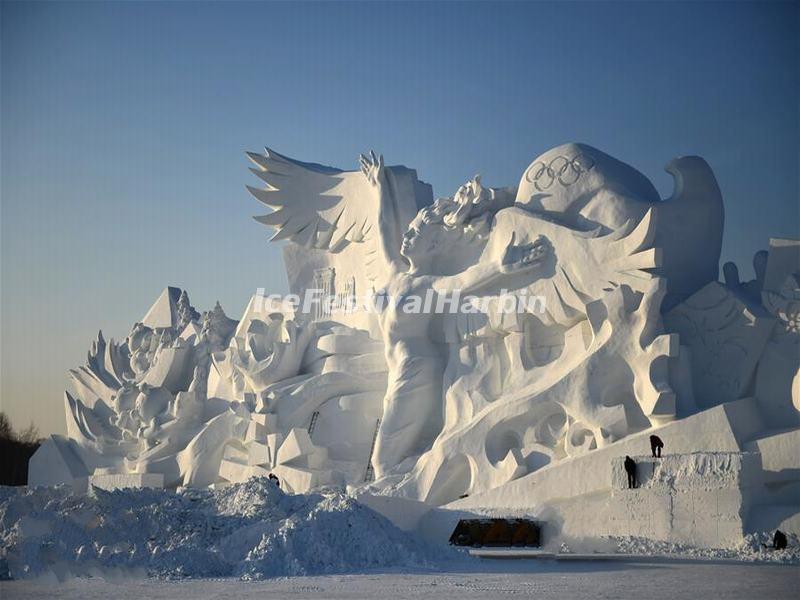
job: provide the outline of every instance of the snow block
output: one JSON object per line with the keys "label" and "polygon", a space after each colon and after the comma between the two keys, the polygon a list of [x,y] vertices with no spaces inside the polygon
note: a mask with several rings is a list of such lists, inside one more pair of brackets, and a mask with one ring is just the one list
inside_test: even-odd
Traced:
{"label": "snow block", "polygon": [[[700,488],[705,489],[738,487],[745,482],[742,475],[743,463],[754,459],[739,453],[694,453],[692,454],[667,455],[659,459],[648,456],[632,456],[637,465],[638,489],[652,489],[662,494],[677,489]],[[624,457],[616,457],[612,464],[612,488],[614,495],[620,491],[636,491],[628,490],[626,473],[624,469]]]}
{"label": "snow block", "polygon": [[273,473],[279,477],[282,486],[289,491],[296,493],[303,493],[320,486],[330,483],[331,479],[331,471],[318,471],[302,468],[289,466],[281,464],[273,469]]}
{"label": "snow block", "polygon": [[276,459],[278,464],[289,465],[293,463],[303,462],[302,459],[313,453],[315,449],[306,429],[295,428],[290,431],[278,450]]}
{"label": "snow block", "polygon": [[248,446],[248,464],[252,466],[257,465],[261,465],[272,466],[272,460],[269,445],[257,442],[251,442]]}
{"label": "snow block", "polygon": [[75,443],[67,438],[59,435],[52,435],[40,445],[29,461],[29,468],[28,487],[53,486],[63,484],[71,485],[77,494],[87,491],[89,471],[74,447]]}
{"label": "snow block", "polygon": [[249,466],[248,464],[229,459],[223,459],[220,464],[219,471],[219,476],[230,482],[238,482],[245,481],[249,476]]}
{"label": "snow block", "polygon": [[222,456],[223,460],[231,460],[240,462],[244,462],[248,456],[248,451],[240,442],[232,440],[225,445]]}
{"label": "snow block", "polygon": [[251,416],[251,420],[257,423],[263,427],[266,433],[274,433],[277,429],[277,415],[270,413],[253,413]]}
{"label": "snow block", "polygon": [[282,433],[275,433],[273,434],[268,434],[266,437],[266,443],[269,448],[271,460],[273,467],[276,463],[278,450],[282,444],[284,439]]}
{"label": "snow block", "polygon": [[247,431],[245,437],[245,442],[263,442],[266,438],[267,432],[266,428],[255,420],[251,420],[248,424]]}
{"label": "snow block", "polygon": [[109,491],[114,490],[132,488],[163,488],[164,484],[164,475],[160,473],[134,473],[130,474],[97,474],[89,477],[89,485]]}
{"label": "snow block", "polygon": [[[696,547],[727,548],[739,546],[746,531],[746,518],[755,497],[758,484],[758,456],[746,453],[696,453],[680,455],[671,455],[658,459],[647,456],[636,456],[638,488],[628,489],[622,456],[612,463],[612,490],[610,496],[571,500],[558,507],[559,514],[568,521],[566,529],[572,534],[582,530],[584,535],[636,536],[659,540],[686,543]],[[587,513],[592,515],[591,520],[584,517]]]}
{"label": "snow block", "polygon": [[759,453],[765,481],[770,483],[782,481],[800,481],[800,429],[793,429],[758,439],[746,444],[746,450]]}
{"label": "snow block", "polygon": [[397,527],[405,531],[416,531],[420,526],[421,521],[432,509],[431,505],[426,503],[407,498],[378,495],[356,490],[355,495],[356,500],[387,518]]}

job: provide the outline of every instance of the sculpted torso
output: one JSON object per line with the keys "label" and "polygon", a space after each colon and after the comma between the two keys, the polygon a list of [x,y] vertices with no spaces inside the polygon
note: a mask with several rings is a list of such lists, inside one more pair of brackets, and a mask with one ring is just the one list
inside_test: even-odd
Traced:
{"label": "sculpted torso", "polygon": [[416,296],[424,299],[428,290],[432,289],[433,278],[428,276],[414,276],[407,273],[398,273],[385,287],[383,310],[379,314],[379,320],[386,344],[386,359],[392,361],[399,359],[407,352],[435,355],[435,348],[428,336],[432,314],[422,311],[409,313],[403,310],[409,297]]}
{"label": "sculpted torso", "polygon": [[[542,256],[544,247],[536,243],[523,247],[514,247],[512,238],[507,256],[514,250],[519,260],[496,264],[477,264],[454,276],[439,276],[433,273],[433,265],[444,244],[443,219],[429,207],[421,210],[401,237],[397,228],[396,205],[384,171],[383,158],[361,156],[361,170],[378,194],[382,250],[387,267],[380,295],[379,321],[384,340],[389,376],[381,423],[376,440],[373,462],[376,478],[381,477],[408,458],[419,455],[430,447],[442,425],[442,384],[444,361],[428,334],[434,312],[430,310],[411,310],[411,297],[418,297],[417,306],[424,305],[426,294],[433,292],[431,305],[436,307],[436,295],[459,291],[462,295],[503,275],[514,274],[534,266]],[[467,203],[478,199],[470,196],[464,199]],[[453,212],[462,204],[453,203]],[[459,193],[468,193],[464,185]]]}

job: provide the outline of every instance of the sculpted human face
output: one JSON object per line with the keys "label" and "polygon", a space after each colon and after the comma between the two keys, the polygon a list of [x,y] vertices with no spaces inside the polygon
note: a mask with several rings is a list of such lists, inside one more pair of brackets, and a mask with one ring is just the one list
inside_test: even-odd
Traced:
{"label": "sculpted human face", "polygon": [[409,228],[402,237],[401,254],[410,259],[421,256],[431,252],[435,246],[434,233],[433,228],[419,221],[416,220],[410,224]]}

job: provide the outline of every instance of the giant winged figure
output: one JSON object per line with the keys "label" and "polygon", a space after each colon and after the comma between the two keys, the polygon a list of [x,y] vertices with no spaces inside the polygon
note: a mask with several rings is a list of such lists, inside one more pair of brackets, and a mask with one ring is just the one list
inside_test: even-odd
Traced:
{"label": "giant winged figure", "polygon": [[[434,294],[434,299],[454,293],[492,299],[507,291],[542,299],[539,314],[533,315],[534,339],[525,340],[528,355],[556,335],[562,348],[570,336],[563,333],[577,327],[596,340],[603,336],[601,320],[588,307],[614,289],[624,292],[626,304],[657,312],[664,293],[681,296],[680,281],[716,268],[717,256],[671,269],[682,274],[668,291],[659,272],[665,254],[656,245],[656,209],[687,202],[681,195],[663,204],[651,183],[634,169],[588,146],[570,143],[543,154],[525,172],[518,188],[484,188],[478,176],[462,186],[452,198],[426,199],[414,172],[402,167],[387,167],[375,153],[360,156],[360,171],[343,171],[290,159],[273,151],[249,155],[258,167],[252,170],[268,187],[248,189],[275,212],[256,219],[277,229],[274,240],[287,239],[309,250],[338,253],[348,246],[360,246],[357,266],[377,296],[388,296],[389,301],[375,301],[389,375],[372,462],[378,480],[393,474],[394,481],[426,462],[418,458],[471,426],[491,394],[464,380],[458,368],[459,346],[486,323],[500,337],[508,337],[509,328],[490,315],[435,314],[410,308],[406,299]],[[612,398],[613,390],[584,390],[588,397],[574,392],[558,399],[562,435],[582,440],[589,434],[596,446],[625,434],[632,428],[675,417],[674,394],[651,368],[655,355],[639,367],[632,365],[635,392]],[[670,165],[676,177],[707,179],[710,171],[702,159],[690,159],[689,165]],[[639,332],[642,345],[657,342],[663,356],[670,341],[659,332],[660,319],[646,332]],[[532,368],[525,383],[544,387],[550,378]],[[698,202],[693,212],[713,213],[722,207]],[[491,370],[490,360],[470,371]],[[541,412],[552,426],[552,410]],[[500,369],[508,380],[508,360]],[[641,302],[642,294],[654,300]],[[509,396],[501,390],[493,396]]]}

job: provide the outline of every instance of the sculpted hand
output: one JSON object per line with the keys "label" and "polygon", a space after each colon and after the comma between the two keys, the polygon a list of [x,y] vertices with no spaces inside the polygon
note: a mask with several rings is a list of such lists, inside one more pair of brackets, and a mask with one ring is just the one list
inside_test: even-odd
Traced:
{"label": "sculpted hand", "polygon": [[369,157],[361,154],[359,159],[361,171],[372,185],[379,188],[385,181],[386,178],[383,155],[377,156],[374,151],[370,151]]}
{"label": "sculpted hand", "polygon": [[514,231],[501,259],[500,269],[502,273],[511,273],[524,272],[533,268],[541,264],[547,253],[547,241],[541,237],[531,243],[523,245],[514,245],[516,234]]}

